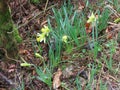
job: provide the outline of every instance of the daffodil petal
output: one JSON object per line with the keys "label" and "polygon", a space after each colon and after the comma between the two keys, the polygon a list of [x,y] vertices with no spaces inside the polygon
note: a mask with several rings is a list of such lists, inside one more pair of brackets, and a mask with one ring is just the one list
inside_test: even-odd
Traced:
{"label": "daffodil petal", "polygon": [[87,23],[92,23],[96,21],[96,18],[94,14],[92,13],[88,20],[87,19]]}
{"label": "daffodil petal", "polygon": [[68,37],[69,36],[65,35],[62,37],[62,41],[66,43],[67,43]]}
{"label": "daffodil petal", "polygon": [[40,37],[37,37],[36,40],[38,42],[40,42]]}
{"label": "daffodil petal", "polygon": [[45,27],[41,29],[42,34],[43,32],[47,37],[50,31],[48,27],[49,26],[43,26]]}
{"label": "daffodil petal", "polygon": [[37,43],[38,42],[40,42],[44,41],[45,43],[46,38],[44,33],[43,33],[39,35],[40,36],[36,38]]}

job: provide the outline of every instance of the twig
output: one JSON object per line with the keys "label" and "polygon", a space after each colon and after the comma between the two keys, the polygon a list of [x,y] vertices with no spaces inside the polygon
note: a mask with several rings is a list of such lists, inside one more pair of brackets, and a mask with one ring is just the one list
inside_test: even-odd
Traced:
{"label": "twig", "polygon": [[107,76],[117,82],[119,82],[119,80],[118,80],[114,77],[111,75],[109,75]]}
{"label": "twig", "polygon": [[48,5],[49,0],[47,0],[45,5],[44,14]]}
{"label": "twig", "polygon": [[3,48],[0,48],[1,51],[2,49],[5,53],[5,57],[10,60],[17,61],[15,62],[20,62],[20,60],[14,59],[9,57],[7,53],[7,50]]}

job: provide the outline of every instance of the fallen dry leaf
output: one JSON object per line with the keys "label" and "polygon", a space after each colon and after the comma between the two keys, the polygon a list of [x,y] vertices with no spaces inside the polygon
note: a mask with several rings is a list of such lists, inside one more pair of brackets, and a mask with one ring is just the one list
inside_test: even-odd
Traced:
{"label": "fallen dry leaf", "polygon": [[10,65],[8,71],[9,73],[14,72],[16,68],[15,64],[11,64],[13,65]]}
{"label": "fallen dry leaf", "polygon": [[60,87],[61,83],[60,77],[62,74],[62,72],[60,68],[59,67],[53,78],[53,89],[56,90]]}
{"label": "fallen dry leaf", "polygon": [[29,51],[24,49],[20,49],[19,52],[19,54],[28,54],[29,52]]}
{"label": "fallen dry leaf", "polygon": [[106,30],[107,35],[106,38],[108,39],[112,39],[113,36],[112,29],[111,27],[107,27]]}
{"label": "fallen dry leaf", "polygon": [[92,32],[92,27],[90,23],[86,23],[85,25],[86,29],[86,33],[88,34]]}

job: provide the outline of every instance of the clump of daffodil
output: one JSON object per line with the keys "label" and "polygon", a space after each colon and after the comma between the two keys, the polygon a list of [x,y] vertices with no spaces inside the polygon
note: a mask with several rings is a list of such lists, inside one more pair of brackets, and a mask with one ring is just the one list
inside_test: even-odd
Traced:
{"label": "clump of daffodil", "polygon": [[92,13],[88,20],[87,19],[87,23],[94,23],[96,20],[96,18],[94,14]]}
{"label": "clump of daffodil", "polygon": [[68,39],[68,37],[69,36],[65,35],[62,37],[62,41],[65,43],[67,43]]}
{"label": "clump of daffodil", "polygon": [[38,42],[42,42],[43,40],[45,44],[46,40],[46,37],[49,35],[50,31],[48,27],[49,26],[43,26],[45,27],[41,29],[41,33],[42,31],[41,35],[40,33],[37,33],[37,36],[36,41]]}

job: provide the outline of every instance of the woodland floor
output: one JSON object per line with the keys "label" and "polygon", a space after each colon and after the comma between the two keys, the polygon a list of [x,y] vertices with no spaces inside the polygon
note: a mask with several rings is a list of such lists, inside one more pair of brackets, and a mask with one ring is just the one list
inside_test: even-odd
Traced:
{"label": "woodland floor", "polygon": [[[9,4],[11,9],[13,21],[18,27],[19,33],[23,40],[18,46],[19,48],[19,52],[20,60],[23,59],[27,62],[33,64],[37,66],[43,66],[43,62],[38,58],[35,57],[34,53],[38,51],[39,53],[38,43],[37,45],[36,39],[36,35],[44,25],[47,25],[47,21],[48,17],[53,16],[52,7],[59,9],[63,4],[65,0],[50,0],[46,7],[46,2],[41,4],[33,4],[29,2],[27,1],[29,0],[12,0]],[[98,65],[99,61],[99,57],[102,57],[105,53],[107,58],[111,57],[108,53],[109,51],[107,47],[105,46],[107,42],[111,39],[115,41],[118,33],[117,30],[119,29],[120,31],[120,25],[114,23],[109,23],[106,29],[112,30],[114,31],[107,31],[111,33],[106,33],[108,37],[104,40],[102,46],[104,48],[101,52],[97,53],[99,54],[95,62],[92,56],[94,55],[90,54],[89,48],[86,43],[83,47],[87,52],[83,53],[82,49],[75,49],[70,53],[63,52],[61,58],[62,58],[66,61],[64,61],[54,68],[53,76],[57,73],[58,73],[60,67],[61,69],[66,68],[60,72],[63,74],[59,76],[60,80],[64,85],[58,87],[60,88],[55,90],[78,90],[76,87],[75,81],[78,76],[80,77],[78,78],[81,83],[82,90],[85,90],[85,86],[87,85],[87,81],[89,80],[90,76],[90,71],[92,70],[92,66],[90,66],[94,63],[97,63],[94,65]],[[33,80],[33,76],[37,76],[37,74],[34,68],[35,67],[21,67],[19,62],[11,63],[13,62],[6,62],[0,61],[0,68],[2,68],[1,72],[0,73],[0,90],[50,90],[50,88],[43,82],[35,78]],[[101,67],[102,68],[97,75],[94,76],[94,82],[92,82],[91,87],[92,85],[92,90],[106,90],[104,89],[99,89],[100,87],[98,82],[101,80],[106,84],[107,88],[107,90],[120,90],[120,71],[119,67],[120,63],[120,46],[118,42],[117,45],[115,43],[115,53],[114,53],[112,58],[114,62],[113,64],[113,68],[118,69],[118,71],[116,75],[113,71],[109,71],[105,63],[106,62],[102,62]],[[42,56],[44,57],[45,63],[49,63],[48,52],[49,49],[47,44],[41,43],[40,44],[42,48]],[[72,0],[71,2],[75,7],[78,6],[78,11],[84,9],[85,4],[83,1],[85,0]],[[119,11],[116,16],[115,14],[111,16],[111,21],[117,17],[118,14],[119,18],[120,17]],[[92,6],[93,4],[94,6],[97,1],[98,0],[89,0]],[[24,84],[24,89],[21,89],[23,82]],[[54,21],[53,23],[53,27],[55,25]],[[55,78],[54,77],[51,79],[53,80]],[[96,82],[98,84],[93,84]],[[68,60],[72,60],[71,61],[67,61]],[[102,6],[101,9],[102,11]]]}

